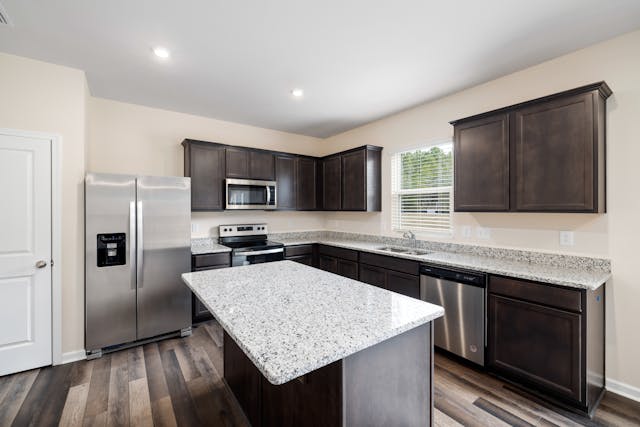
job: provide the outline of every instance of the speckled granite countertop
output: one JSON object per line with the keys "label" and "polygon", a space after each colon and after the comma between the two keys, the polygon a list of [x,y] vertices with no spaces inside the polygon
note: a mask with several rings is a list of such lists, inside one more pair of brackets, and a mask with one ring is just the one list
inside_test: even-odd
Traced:
{"label": "speckled granite countertop", "polygon": [[217,243],[217,238],[195,238],[191,240],[191,250],[192,254],[197,255],[213,253],[230,252],[231,248],[221,245]]}
{"label": "speckled granite countertop", "polygon": [[418,256],[379,250],[379,248],[387,245],[377,242],[342,240],[308,239],[279,239],[286,246],[317,243],[350,249],[415,260],[438,265],[454,267],[536,281],[570,287],[594,290],[601,286],[611,277],[611,273],[606,271],[591,269],[560,267],[535,263],[469,254],[435,251],[431,251],[426,255]]}
{"label": "speckled granite countertop", "polygon": [[444,308],[291,261],[280,261],[245,266],[183,274],[182,278],[268,380],[277,386],[440,317],[444,314]]}

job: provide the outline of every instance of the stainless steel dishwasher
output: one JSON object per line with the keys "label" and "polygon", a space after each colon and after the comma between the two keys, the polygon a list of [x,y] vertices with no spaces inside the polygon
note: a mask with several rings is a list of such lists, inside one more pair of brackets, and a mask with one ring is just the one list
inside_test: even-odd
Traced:
{"label": "stainless steel dishwasher", "polygon": [[450,269],[426,265],[420,267],[420,295],[422,300],[444,307],[445,312],[443,317],[436,319],[434,326],[434,345],[480,365],[484,366],[485,342],[485,304],[486,274]]}

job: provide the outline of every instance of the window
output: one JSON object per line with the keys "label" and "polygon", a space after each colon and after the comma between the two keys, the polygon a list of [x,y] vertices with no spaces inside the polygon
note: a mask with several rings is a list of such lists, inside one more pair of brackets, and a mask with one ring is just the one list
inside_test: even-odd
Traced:
{"label": "window", "polygon": [[453,157],[452,142],[438,145],[394,154],[392,160],[392,228],[399,231],[404,230],[439,232],[451,232],[451,226],[453,169]]}

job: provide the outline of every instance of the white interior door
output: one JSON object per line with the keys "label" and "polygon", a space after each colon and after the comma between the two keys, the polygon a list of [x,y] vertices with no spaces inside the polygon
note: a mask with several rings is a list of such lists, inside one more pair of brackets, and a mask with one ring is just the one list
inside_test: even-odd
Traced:
{"label": "white interior door", "polygon": [[51,297],[52,293],[51,258],[51,140],[2,134],[0,130],[0,352],[0,376],[51,364],[52,358]]}

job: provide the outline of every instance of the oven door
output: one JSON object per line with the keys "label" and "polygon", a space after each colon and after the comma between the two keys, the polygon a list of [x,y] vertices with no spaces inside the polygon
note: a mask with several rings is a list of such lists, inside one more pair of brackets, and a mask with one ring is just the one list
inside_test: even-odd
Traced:
{"label": "oven door", "polygon": [[280,247],[278,248],[274,248],[254,251],[248,250],[240,250],[232,252],[232,266],[238,266],[270,262],[284,260],[284,248]]}
{"label": "oven door", "polygon": [[276,181],[249,180],[239,179],[226,179],[226,209],[259,209],[264,210],[277,208],[276,199]]}

